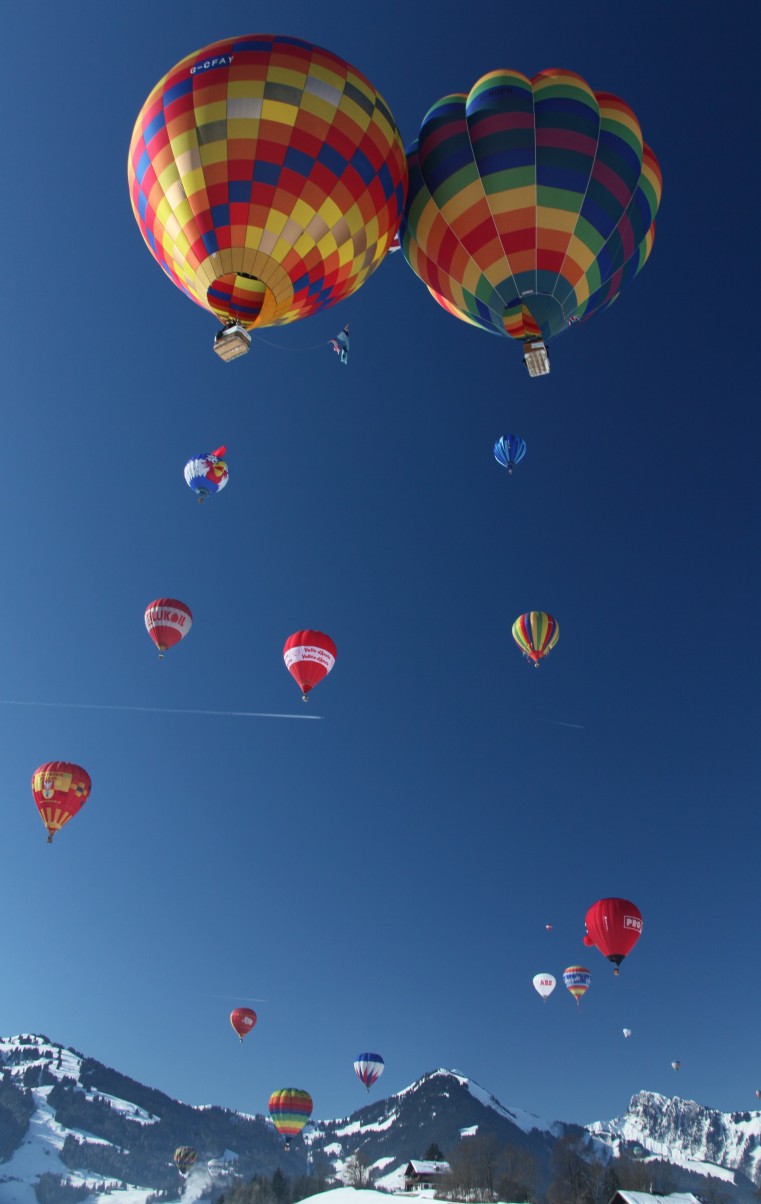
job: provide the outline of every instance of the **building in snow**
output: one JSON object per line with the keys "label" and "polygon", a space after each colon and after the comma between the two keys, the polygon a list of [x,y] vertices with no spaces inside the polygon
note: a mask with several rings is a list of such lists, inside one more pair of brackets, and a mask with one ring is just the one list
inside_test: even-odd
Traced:
{"label": "building in snow", "polygon": [[413,1161],[408,1162],[404,1174],[404,1191],[408,1192],[423,1189],[434,1189],[441,1185],[444,1179],[450,1172],[450,1164],[445,1161]]}

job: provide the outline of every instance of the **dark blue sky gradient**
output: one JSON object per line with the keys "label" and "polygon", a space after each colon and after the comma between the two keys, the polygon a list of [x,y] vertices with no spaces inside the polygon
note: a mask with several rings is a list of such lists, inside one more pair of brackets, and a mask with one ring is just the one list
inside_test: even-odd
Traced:
{"label": "dark blue sky gradient", "polygon": [[[677,1092],[723,1110],[751,1108],[761,1077],[758,1016],[759,762],[759,415],[752,335],[759,174],[751,124],[752,38],[747,7],[551,2],[531,11],[504,4],[387,4],[220,5],[136,0],[127,5],[16,6],[6,25],[5,227],[4,492],[0,548],[6,576],[0,699],[301,714],[300,696],[281,659],[283,640],[301,626],[327,630],[338,644],[338,666],[308,703],[321,722],[0,706],[4,928],[0,1031],[41,1031],[188,1101],[264,1111],[270,1091],[291,1084],[311,1091],[318,1118],[345,1114],[366,1100],[350,1066],[358,1050],[379,1049],[388,1067],[374,1094],[393,1092],[439,1064],[462,1069],[508,1104],[582,1123],[621,1113],[636,1089]],[[443,313],[397,254],[350,300],[304,323],[264,333],[246,359],[224,366],[211,352],[215,322],[169,284],[143,244],[129,206],[125,162],[133,122],[152,85],[182,56],[225,35],[276,31],[320,42],[365,72],[387,99],[407,144],[432,102],[495,68],[567,67],[631,104],[664,170],[664,194],[652,260],[611,310],[552,344],[552,376],[530,382],[517,349]],[[38,763],[62,758],[82,763],[93,777],[91,801],[49,848],[28,783]],[[619,976],[581,941],[586,907],[605,894],[633,898],[644,914],[644,935]],[[159,664],[142,624],[145,605],[165,593],[188,601],[196,619],[188,639]],[[520,657],[509,632],[516,615],[547,609],[560,621],[560,643],[537,673]],[[200,508],[181,477],[186,458],[226,442],[231,484]],[[581,961],[593,971],[592,987],[578,1010],[563,987],[543,1006],[530,978]],[[491,458],[494,439],[511,430],[526,438],[527,457],[510,479]],[[258,1028],[241,1048],[226,1020],[231,1007],[260,997]],[[352,360],[345,370],[324,343],[350,320]]]}

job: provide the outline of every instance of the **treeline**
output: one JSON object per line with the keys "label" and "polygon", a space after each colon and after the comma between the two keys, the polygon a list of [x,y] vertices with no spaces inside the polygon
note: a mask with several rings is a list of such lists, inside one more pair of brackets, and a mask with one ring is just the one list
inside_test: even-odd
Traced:
{"label": "treeline", "polygon": [[318,1194],[336,1185],[335,1180],[330,1180],[323,1170],[317,1169],[306,1175],[290,1178],[278,1167],[270,1177],[259,1175],[254,1176],[249,1182],[243,1183],[239,1182],[229,1187],[216,1197],[215,1204],[294,1204],[310,1196]]}
{"label": "treeline", "polygon": [[91,1189],[84,1185],[74,1185],[54,1174],[45,1171],[40,1177],[35,1185],[35,1193],[38,1204],[78,1204],[92,1194]]}
{"label": "treeline", "polygon": [[34,1108],[34,1102],[30,1093],[17,1086],[10,1075],[5,1075],[0,1072],[0,1162],[8,1160],[21,1143],[26,1135]]}

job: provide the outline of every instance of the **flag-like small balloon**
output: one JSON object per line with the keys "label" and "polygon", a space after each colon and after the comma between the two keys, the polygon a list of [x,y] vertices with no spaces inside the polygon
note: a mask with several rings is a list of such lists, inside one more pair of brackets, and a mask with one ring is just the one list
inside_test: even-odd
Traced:
{"label": "flag-like small balloon", "polygon": [[43,764],[32,775],[32,790],[35,803],[48,833],[48,843],[52,843],[53,837],[81,808],[89,796],[91,788],[91,780],[89,774],[81,767],[72,763],[56,761]]}

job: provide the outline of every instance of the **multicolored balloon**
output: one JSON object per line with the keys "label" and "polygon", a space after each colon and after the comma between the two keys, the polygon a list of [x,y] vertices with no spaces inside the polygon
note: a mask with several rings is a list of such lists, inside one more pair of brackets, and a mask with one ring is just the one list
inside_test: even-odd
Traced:
{"label": "multicolored balloon", "polygon": [[186,604],[174,598],[158,598],[148,605],[145,612],[145,624],[149,635],[159,651],[159,659],[163,659],[164,652],[178,643],[187,635],[192,625],[192,613]]}
{"label": "multicolored balloon", "polygon": [[547,1000],[554,990],[556,986],[556,979],[552,974],[544,972],[535,975],[532,980],[534,988],[542,998],[543,1002]]}
{"label": "multicolored balloon", "polygon": [[563,974],[563,980],[566,987],[576,1000],[578,1005],[588,989],[591,983],[591,972],[585,967],[577,965],[566,968]]}
{"label": "multicolored balloon", "polygon": [[525,655],[538,667],[539,661],[548,654],[557,643],[559,638],[559,625],[552,615],[539,611],[525,613],[515,620],[512,627],[513,638]]}
{"label": "multicolored balloon", "polygon": [[517,71],[501,68],[477,80],[469,94],[449,94],[432,106],[425,116],[417,139],[408,150],[409,192],[399,237],[404,257],[440,305],[451,314],[483,330],[523,342],[546,341],[610,305],[646,262],[652,248],[662,185],[660,168],[652,151],[644,142],[637,118],[626,102],[606,92],[595,93],[579,75],[564,69],[545,70],[531,79]]}
{"label": "multicolored balloon", "polygon": [[406,195],[407,171],[403,142],[387,104],[365,76],[332,52],[291,36],[249,35],[221,40],[184,57],[152,90],[137,117],[128,154],[128,179],[134,215],[147,246],[170,280],[184,293],[224,323],[240,323],[245,329],[288,323],[320,311],[353,293],[381,263],[397,232]]}
{"label": "multicolored balloon", "polygon": [[234,1030],[242,1042],[244,1036],[248,1034],[256,1024],[257,1020],[257,1013],[251,1009],[244,1007],[238,1007],[233,1010],[230,1015],[230,1022]]}
{"label": "multicolored balloon", "polygon": [[285,1137],[285,1149],[289,1150],[291,1137],[298,1135],[308,1122],[312,1112],[313,1104],[311,1096],[305,1091],[293,1088],[288,1088],[273,1092],[269,1099],[269,1113],[278,1132]]}
{"label": "multicolored balloon", "polygon": [[494,456],[498,463],[508,469],[508,474],[512,475],[513,468],[526,456],[526,443],[519,435],[509,434],[500,438],[494,445]]}
{"label": "multicolored balloon", "polygon": [[185,1177],[197,1161],[197,1152],[193,1147],[187,1146],[179,1146],[174,1153],[174,1162],[181,1175]]}
{"label": "multicolored balloon", "polygon": [[358,1054],[354,1062],[354,1071],[369,1093],[370,1088],[380,1077],[384,1070],[384,1059],[378,1053],[365,1052]]}
{"label": "multicolored balloon", "polygon": [[303,701],[307,701],[309,692],[332,670],[337,656],[336,646],[331,637],[321,632],[309,629],[293,633],[286,641],[283,650],[285,665],[301,689]]}
{"label": "multicolored balloon", "polygon": [[72,763],[56,761],[42,764],[33,774],[31,783],[34,800],[48,833],[48,843],[52,843],[53,837],[83,806],[90,794],[91,782],[89,774],[81,767]]}
{"label": "multicolored balloon", "polygon": [[210,453],[200,453],[187,462],[184,469],[184,475],[186,483],[197,495],[200,503],[210,496],[219,492],[226,487],[229,477],[229,472],[227,464],[223,458],[227,450],[225,446],[221,446]]}
{"label": "multicolored balloon", "polygon": [[546,931],[551,932],[553,929],[553,925],[549,923],[545,925],[545,927]]}
{"label": "multicolored balloon", "polygon": [[607,898],[598,901],[589,908],[586,914],[585,923],[587,932],[584,938],[584,944],[590,947],[596,946],[605,957],[615,965],[614,974],[618,974],[620,965],[641,936],[643,925],[642,915],[637,906],[629,901],[621,898]]}

